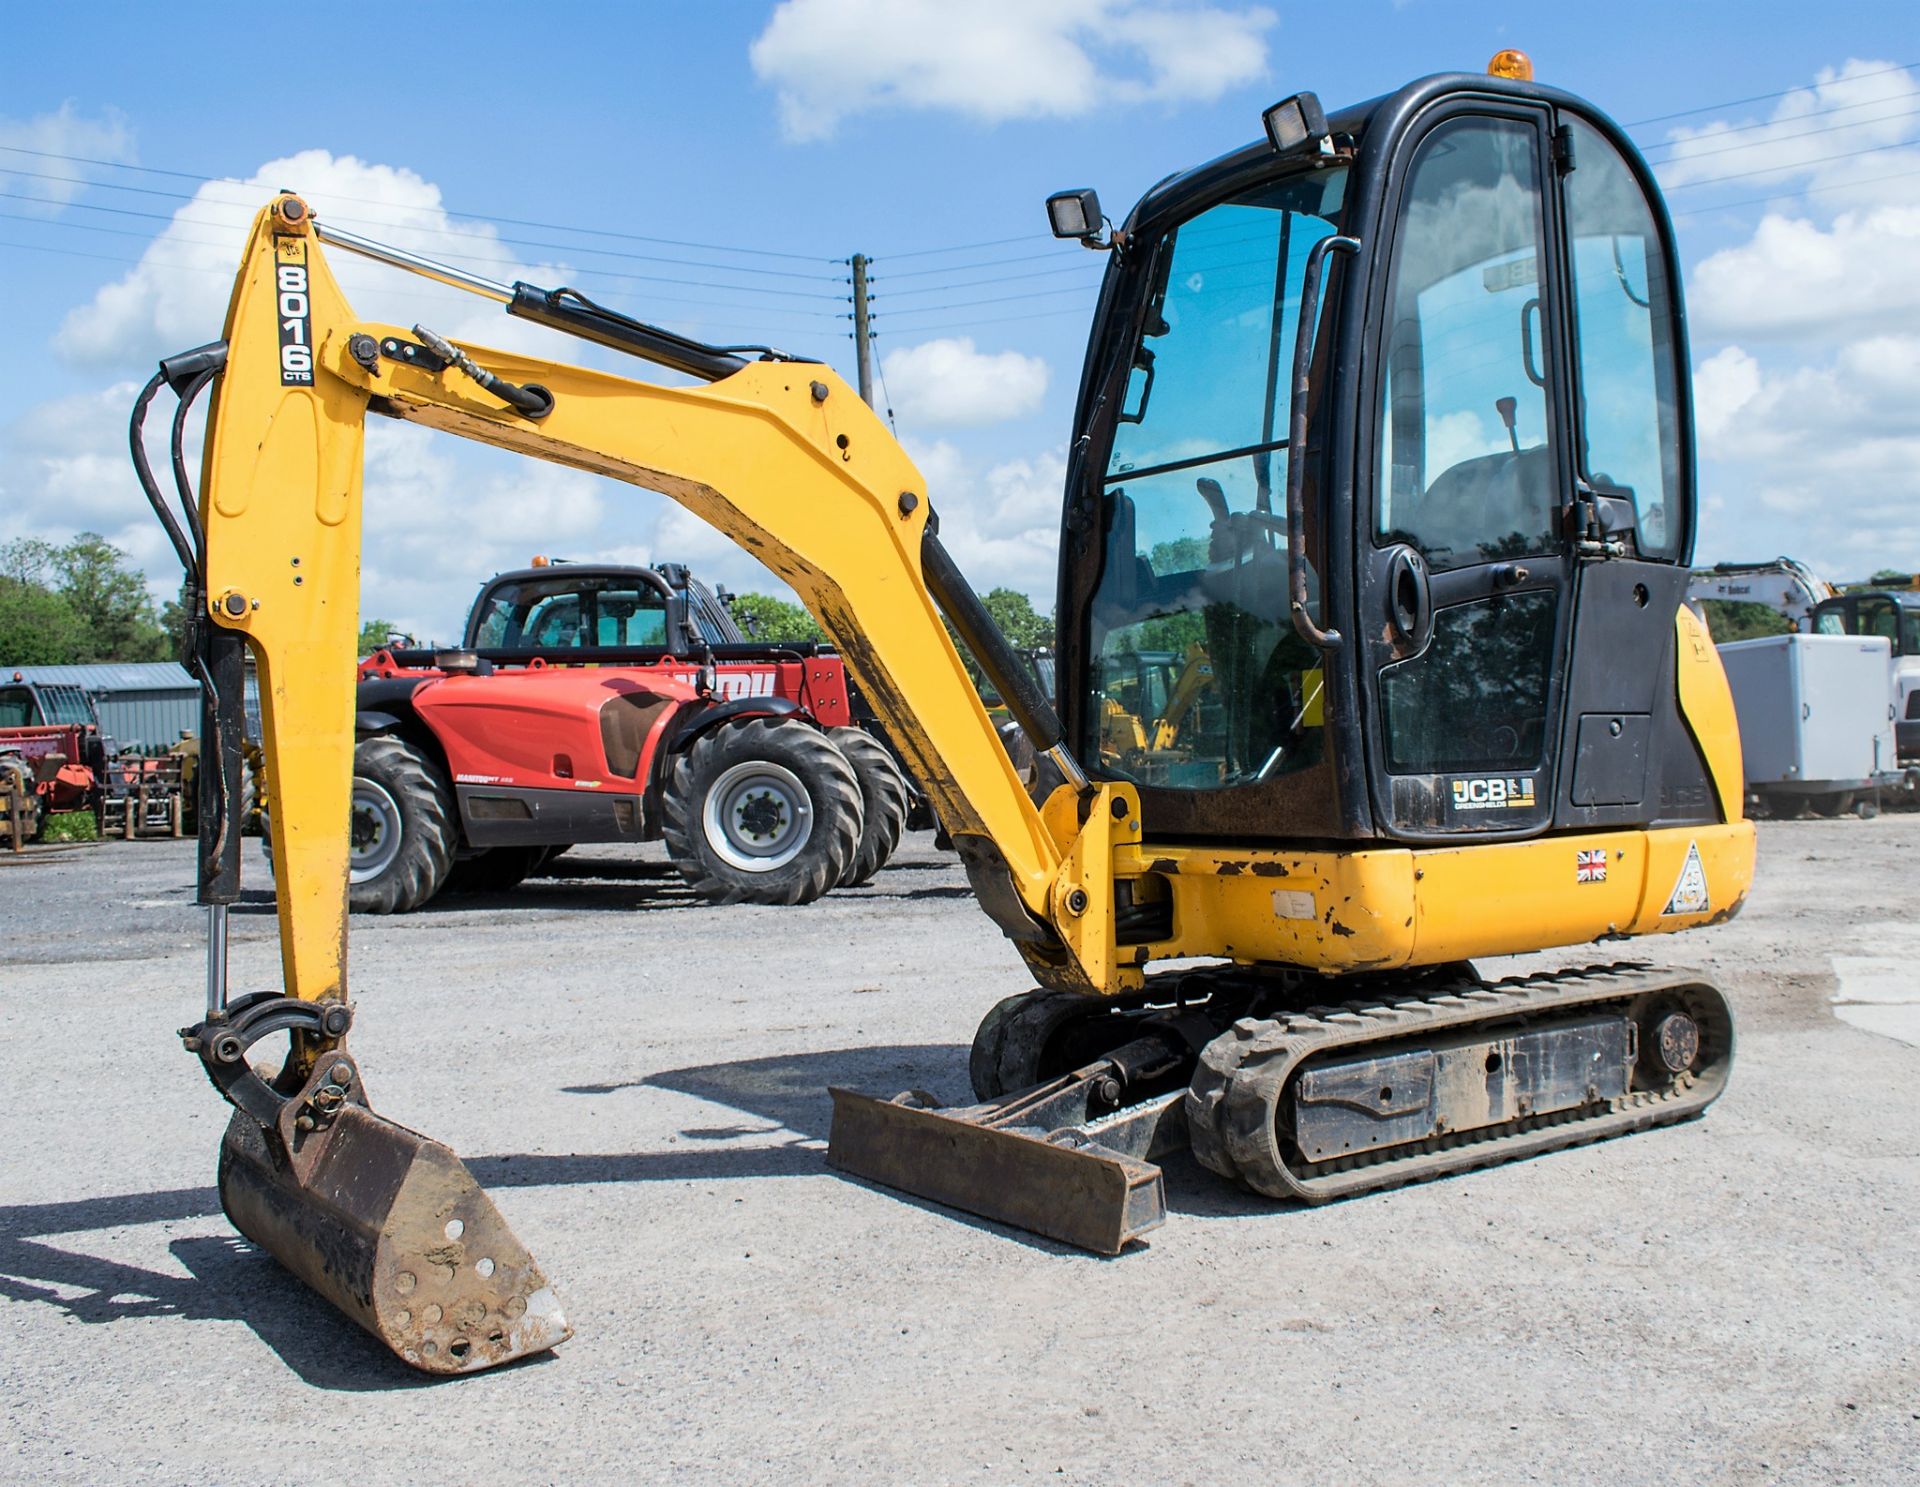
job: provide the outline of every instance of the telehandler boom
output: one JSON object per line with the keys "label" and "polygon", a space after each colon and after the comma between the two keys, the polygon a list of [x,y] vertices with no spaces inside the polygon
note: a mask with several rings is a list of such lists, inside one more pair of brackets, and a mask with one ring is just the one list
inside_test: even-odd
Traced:
{"label": "telehandler boom", "polygon": [[[806,601],[930,794],[984,910],[1016,945],[1038,985],[991,1010],[971,1052],[975,1107],[834,1092],[834,1166],[1101,1252],[1115,1252],[1163,1218],[1157,1155],[1187,1141],[1205,1165],[1260,1192],[1310,1203],[1680,1119],[1705,1109],[1728,1079],[1734,1034],[1723,996],[1701,978],[1626,965],[1487,983],[1466,959],[1690,929],[1735,912],[1754,868],[1733,711],[1716,653],[1684,603],[1694,514],[1691,406],[1673,235],[1650,174],[1620,130],[1589,104],[1509,75],[1438,75],[1330,117],[1305,93],[1267,111],[1267,139],[1156,186],[1115,229],[1086,190],[1049,200],[1055,232],[1111,254],[1081,384],[1061,526],[1056,697],[1044,697],[948,557],[924,480],[881,422],[828,368],[761,347],[711,347],[630,319],[569,290],[495,284],[330,227],[288,193],[255,218],[221,341],[165,361],[135,411],[135,464],[202,593],[199,662],[208,700],[201,896],[211,917],[206,1017],[183,1035],[232,1105],[219,1186],[235,1225],[421,1369],[466,1372],[552,1346],[570,1330],[545,1276],[453,1153],[372,1113],[348,1046],[347,847],[364,419],[373,412],[664,492],[745,546]],[[329,271],[328,248],[357,252],[502,302],[510,313],[689,374],[700,386],[664,386],[358,319]],[[229,997],[224,910],[237,892],[241,647],[258,658],[285,984]],[[1212,675],[1179,724],[1122,755],[1103,746],[1106,706],[1146,651],[1206,656]],[[946,614],[1060,783],[1031,799],[940,620]],[[147,469],[139,422],[163,380],[183,397],[174,425],[178,518]],[[199,502],[178,451],[186,406],[214,387]],[[283,1031],[291,1049],[276,1077],[253,1072],[248,1048]]]}

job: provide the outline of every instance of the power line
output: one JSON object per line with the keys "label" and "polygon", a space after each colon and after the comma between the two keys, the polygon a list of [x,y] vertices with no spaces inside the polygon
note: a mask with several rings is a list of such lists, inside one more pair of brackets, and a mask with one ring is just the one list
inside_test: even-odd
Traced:
{"label": "power line", "polygon": [[[1817,85],[1802,84],[1782,90],[1673,112],[1628,122],[1624,127],[1631,129],[1650,124],[1707,113],[1788,96],[1793,93],[1812,91]],[[1920,66],[1920,62],[1909,62],[1833,80],[1837,83],[1849,83],[1872,77],[1903,71]]]}
{"label": "power line", "polygon": [[[479,240],[521,246],[705,269],[713,272],[776,277],[818,283],[828,282],[820,271],[805,274],[798,271],[728,265],[577,244],[515,238],[490,231],[470,232],[448,227],[434,227],[419,222],[372,219],[349,214],[338,219],[343,224],[402,229],[418,235]],[[19,170],[0,167],[0,173],[49,182],[159,197],[219,208],[230,208],[245,213],[248,221],[256,208],[249,204],[214,201],[191,194]],[[833,282],[845,282],[837,276]]]}
{"label": "power line", "polygon": [[896,333],[916,333],[934,330],[969,330],[979,327],[1060,317],[1070,315],[1080,317],[1090,316],[1094,307],[1092,304],[1050,311],[1045,311],[1009,316],[985,318],[968,318],[947,324],[935,325],[919,325],[899,328]]}
{"label": "power line", "polygon": [[1901,112],[1852,122],[1775,136],[1767,140],[1738,143],[1669,157],[1656,163],[1661,166],[1672,165],[1729,152],[1770,148],[1797,140],[1829,133],[1861,128],[1876,123],[1920,116],[1920,109],[1909,109]]}
{"label": "power line", "polygon": [[[537,221],[441,207],[450,216],[550,231],[559,231],[661,245],[825,264],[844,261],[835,257],[655,237],[606,229]],[[227,185],[248,190],[247,184],[227,176],[215,176],[37,150],[11,145],[0,145],[0,149],[44,158],[166,176],[208,184]],[[334,199],[360,205],[393,206],[391,202],[341,196]]]}
{"label": "power line", "polygon": [[1915,141],[1897,141],[1895,142],[1801,160],[1785,162],[1750,171],[1732,173],[1664,186],[1663,190],[1669,195],[1673,192],[1759,176],[1804,171],[1812,167],[1893,149],[1913,148]]}
{"label": "power line", "polygon": [[[1088,277],[1087,270],[1079,265],[1065,268],[952,282],[887,291],[887,298],[917,295],[940,294],[953,290],[1021,282],[1072,275],[1084,282]],[[876,285],[891,282],[892,276],[873,276],[869,282]]]}
{"label": "power line", "polygon": [[960,302],[944,305],[921,306],[899,312],[903,315],[915,313],[928,313],[939,310],[964,308],[977,305],[996,305],[1031,299],[1050,298],[1077,292],[1075,288],[1058,288]]}
{"label": "power line", "polygon": [[[757,316],[793,317],[811,321],[839,321],[849,318],[848,313],[801,309],[778,305],[744,307],[733,301],[704,299],[649,293],[646,297],[647,304],[668,304],[727,309],[751,308]],[[162,242],[150,234],[96,224],[51,221],[22,213],[0,211],[0,218],[63,231],[80,231],[134,238],[153,245]],[[168,237],[165,242],[170,245],[201,247],[230,247],[229,243],[203,238]],[[624,280],[633,276],[603,271],[585,270],[573,276],[583,280]],[[106,260],[138,266],[144,260],[131,258],[114,258]],[[380,286],[362,283],[357,289],[380,292]],[[159,264],[168,268],[189,267],[181,264]],[[468,259],[473,263],[485,264],[486,260]],[[212,270],[229,277],[228,270]],[[81,253],[76,251],[76,256],[102,257]],[[36,251],[57,251],[47,247]],[[720,289],[728,286],[706,286]]]}
{"label": "power line", "polygon": [[1672,217],[1686,217],[1714,212],[1732,211],[1744,207],[1794,199],[1800,196],[1838,190],[1854,190],[1864,186],[1920,176],[1920,169],[1818,186],[1803,187],[1793,191],[1671,212]]}
{"label": "power line", "polygon": [[[822,291],[806,292],[674,277],[623,272],[607,269],[586,269],[581,274],[611,280],[702,288],[734,294],[754,294],[801,300],[817,304],[824,298],[839,301],[845,298]],[[79,202],[65,204],[71,209],[174,223],[185,222],[191,225],[218,227],[232,225],[196,218]],[[497,267],[499,260],[452,252],[441,252],[440,256],[453,262]],[[19,193],[0,191],[0,198],[44,203],[45,198]],[[837,313],[817,311],[822,314]]]}
{"label": "power line", "polygon": [[1717,130],[1710,124],[1701,132],[1685,139],[1644,142],[1639,142],[1643,150],[1677,149],[1691,143],[1778,128],[1782,126],[1883,105],[1897,101],[1910,101],[1910,94],[1907,99],[1898,100],[1884,97],[1794,115],[1790,118],[1765,120],[1743,125],[1731,125]]}
{"label": "power line", "polygon": [[904,259],[980,250],[1047,239],[1051,235],[1039,234],[1027,234],[1021,236],[917,250],[887,255],[888,258]]}
{"label": "power line", "polygon": [[[65,257],[132,265],[137,265],[144,261],[123,256],[95,253],[69,247],[29,244],[0,239],[0,249],[11,249]],[[664,316],[658,322],[669,329],[723,330],[754,334],[764,334],[765,325],[713,321],[703,316]],[[172,272],[194,273],[231,282],[232,275],[226,270],[191,264],[171,263],[163,266]],[[799,335],[820,335],[819,331],[794,331]],[[797,313],[788,311],[770,311],[769,313]]]}

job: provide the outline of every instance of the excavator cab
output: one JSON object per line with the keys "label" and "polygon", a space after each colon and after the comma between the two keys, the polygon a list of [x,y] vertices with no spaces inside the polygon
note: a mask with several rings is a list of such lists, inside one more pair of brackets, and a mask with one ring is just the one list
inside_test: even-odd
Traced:
{"label": "excavator cab", "polygon": [[[1164,183],[1119,228],[1083,379],[1062,530],[1059,709],[1077,749],[1139,785],[1147,842],[1520,839],[1557,828],[1631,822],[1718,821],[1721,810],[1676,705],[1674,612],[1685,589],[1693,529],[1690,411],[1673,242],[1651,178],[1619,130],[1584,103],[1527,83],[1439,77],[1327,118],[1314,103],[1291,112],[1325,120],[1325,132],[1282,152],[1263,142]],[[1133,682],[1138,655],[1200,645],[1212,661],[1211,705],[1180,733],[1177,772],[1097,749],[1109,703]]]}
{"label": "excavator cab", "polygon": [[[554,1345],[570,1330],[552,1287],[452,1152],[371,1112],[348,1038],[346,879],[364,421],[377,414],[660,491],[753,552],[804,599],[925,790],[985,912],[1013,943],[1036,983],[988,1011],[970,1050],[971,1106],[836,1090],[828,1161],[839,1169],[1083,1247],[1115,1253],[1164,1219],[1158,1155],[1186,1146],[1211,1170],[1267,1196],[1315,1203],[1680,1120],[1704,1111],[1729,1079],[1734,1027],[1721,991],[1697,975],[1621,964],[1487,981],[1469,959],[1688,930],[1736,912],[1754,871],[1735,716],[1718,656],[1683,599],[1694,519],[1691,413],[1673,237],[1650,174],[1617,126],[1502,55],[1496,76],[1440,75],[1331,116],[1307,93],[1267,111],[1267,140],[1160,184],[1114,229],[1087,190],[1048,203],[1056,233],[1111,253],[1081,384],[1064,502],[1052,685],[1010,646],[942,543],[933,492],[879,417],[827,368],[768,346],[707,346],[560,289],[493,281],[333,227],[285,191],[255,217],[221,340],[166,360],[135,406],[135,466],[194,583],[205,708],[201,899],[209,908],[207,1015],[182,1035],[231,1106],[220,1188],[233,1222],[417,1367],[465,1373]],[[331,274],[326,249],[352,252],[499,303],[509,314],[685,374],[674,387],[360,319]],[[285,992],[227,995],[224,914],[236,895],[243,650],[259,662]],[[173,387],[175,504],[162,497],[142,450],[141,419],[162,384]],[[199,495],[180,451],[186,407],[214,387]],[[1020,724],[1011,746],[983,704],[956,635]],[[277,1034],[290,1046],[278,1073],[254,1069],[248,1050]]]}

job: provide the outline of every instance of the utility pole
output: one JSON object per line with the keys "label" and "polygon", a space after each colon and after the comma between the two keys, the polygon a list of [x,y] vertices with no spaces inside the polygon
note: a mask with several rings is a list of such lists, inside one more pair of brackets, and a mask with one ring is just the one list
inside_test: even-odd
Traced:
{"label": "utility pole", "polygon": [[859,395],[870,407],[874,404],[871,353],[870,309],[867,273],[870,261],[865,254],[854,254],[851,260],[853,277],[854,333],[856,344],[857,378]]}

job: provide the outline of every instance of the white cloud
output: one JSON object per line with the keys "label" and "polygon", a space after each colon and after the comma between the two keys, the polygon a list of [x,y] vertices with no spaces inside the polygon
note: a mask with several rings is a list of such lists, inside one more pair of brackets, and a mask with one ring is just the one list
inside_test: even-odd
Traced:
{"label": "white cloud", "polygon": [[[1776,103],[1766,120],[1721,120],[1700,128],[1675,128],[1668,133],[1667,158],[1657,168],[1666,188],[1731,177],[1729,184],[1746,194],[1797,177],[1818,175],[1820,185],[1845,185],[1910,169],[1920,162],[1913,153],[1886,148],[1915,138],[1915,113],[1920,110],[1920,77],[1889,62],[1853,59],[1839,67],[1822,69],[1812,86],[1791,92]],[[1864,199],[1884,199],[1887,191],[1880,189]]]}
{"label": "white cloud", "polygon": [[908,451],[923,475],[935,511],[940,515],[940,537],[973,587],[981,593],[1002,585],[1027,593],[1043,612],[1051,608],[1055,588],[1062,493],[1065,481],[1066,455],[1064,447],[991,465],[984,470],[945,440],[924,444],[908,439]]}
{"label": "white cloud", "polygon": [[1081,116],[1104,103],[1210,101],[1266,74],[1266,34],[1276,18],[1263,6],[1232,8],[1158,0],[977,0],[962,6],[939,0],[783,0],[748,53],[757,76],[776,86],[784,131],[793,140],[825,139],[850,115],[878,108],[945,109],[988,123],[1027,118]]}
{"label": "white cloud", "polygon": [[1843,213],[1826,229],[1808,220],[1767,215],[1748,242],[1711,255],[1694,270],[1688,285],[1688,306],[1698,333],[1710,338],[1800,341],[1822,345],[1899,324],[1920,324],[1920,204]]}
{"label": "white cloud", "polygon": [[1859,578],[1878,568],[1920,566],[1920,509],[1913,497],[1913,473],[1920,459],[1920,333],[1906,332],[1846,343],[1829,361],[1772,371],[1743,349],[1730,347],[1700,365],[1695,381],[1703,461],[1712,462],[1706,485],[1711,495],[1702,527],[1701,558],[1713,561],[1789,552],[1833,579]]}
{"label": "white cloud", "polygon": [[[459,254],[477,271],[499,279],[550,277],[521,264],[489,228],[448,218],[435,185],[408,170],[311,151],[266,164],[246,182],[208,183],[163,229],[136,266],[70,313],[55,342],[68,362],[100,369],[102,387],[30,408],[11,423],[0,442],[0,540],[29,534],[63,542],[83,526],[103,532],[145,570],[156,598],[171,597],[178,585],[177,563],[127,464],[125,430],[133,396],[155,357],[216,336],[251,213],[283,186],[301,190],[325,219],[437,258]],[[709,583],[782,592],[768,570],[697,519],[659,495],[376,417],[368,423],[361,609],[427,639],[452,639],[483,579],[540,553],[587,559],[688,561]],[[1044,597],[1052,588],[1062,454],[976,466],[940,443],[929,448],[926,475],[956,554],[983,589],[1004,583]],[[913,348],[885,367],[896,398],[925,399],[928,426],[1019,416],[1037,404],[1048,380],[1045,363],[1014,353],[987,354],[962,341]],[[360,314],[404,324],[420,319],[446,334],[498,346],[548,339],[539,349],[579,362],[580,343],[508,318],[492,304],[336,253],[330,259]],[[164,488],[166,428],[172,401],[163,395],[150,422],[150,446]],[[190,420],[189,467],[198,475],[199,420]]]}
{"label": "white cloud", "polygon": [[898,416],[913,428],[965,427],[995,423],[1027,415],[1039,407],[1050,377],[1046,361],[1013,351],[981,354],[970,337],[936,339],[887,352],[882,362],[885,389]]}
{"label": "white cloud", "polygon": [[1787,95],[1763,122],[1733,121],[1672,133],[1674,158],[1658,168],[1670,188],[1737,175],[1723,189],[1741,194],[1816,186],[1797,202],[1769,211],[1743,240],[1705,257],[1688,276],[1687,296],[1694,340],[1703,355],[1694,376],[1703,493],[1698,557],[1708,562],[1789,552],[1835,580],[1862,577],[1877,568],[1920,566],[1920,507],[1913,502],[1913,470],[1920,466],[1920,146],[1920,77],[1885,63],[1855,60],[1821,72],[1812,86]]}
{"label": "white cloud", "polygon": [[[449,217],[438,187],[409,170],[310,150],[268,162],[246,181],[205,182],[144,250],[138,265],[68,315],[53,343],[60,356],[82,366],[131,367],[218,336],[252,216],[282,188],[300,191],[320,219],[497,280],[560,278],[523,265],[489,225]],[[423,279],[370,265],[336,248],[328,258],[357,312],[367,318],[409,325],[421,320],[443,334],[507,349],[543,349],[578,360],[579,343],[507,316],[495,304]]]}
{"label": "white cloud", "polygon": [[96,120],[79,116],[69,101],[56,111],[24,120],[0,118],[0,148],[0,175],[0,189],[14,197],[13,208],[52,215],[77,198],[89,181],[108,174],[90,161],[132,162],[132,138],[121,116],[112,110]]}
{"label": "white cloud", "polygon": [[[283,186],[300,190],[323,218],[501,280],[563,278],[521,264],[490,227],[449,218],[437,187],[409,171],[314,150],[267,163],[246,182],[206,183],[157,236],[134,268],[69,314],[54,342],[65,360],[114,375],[110,385],[33,408],[9,428],[0,465],[0,538],[32,534],[63,542],[82,527],[101,531],[144,569],[156,596],[171,596],[178,584],[177,561],[137,485],[126,454],[125,431],[136,388],[157,356],[217,337],[252,213]],[[619,509],[601,532],[606,481],[373,418],[368,426],[362,607],[427,637],[451,638],[484,577],[556,547],[582,557],[596,556],[601,542],[631,540],[656,514],[662,498],[636,491],[637,506]],[[330,261],[358,311],[372,321],[421,322],[458,339],[591,362],[595,355],[578,341],[508,317],[492,303],[334,251]],[[171,489],[164,456],[172,399],[163,393],[149,421],[150,447],[163,488]],[[189,419],[189,467],[198,477],[200,418]]]}

